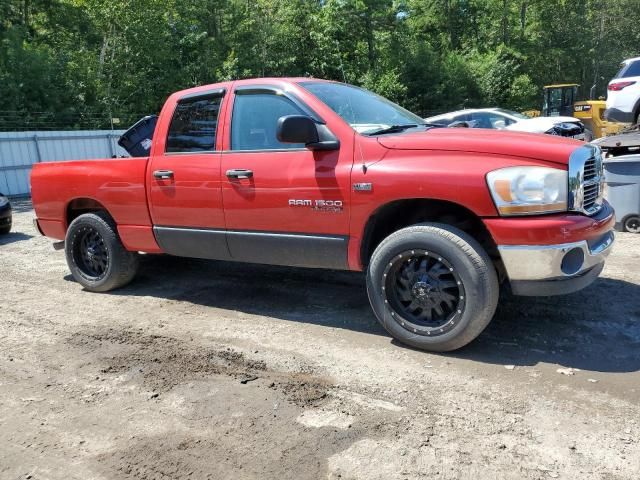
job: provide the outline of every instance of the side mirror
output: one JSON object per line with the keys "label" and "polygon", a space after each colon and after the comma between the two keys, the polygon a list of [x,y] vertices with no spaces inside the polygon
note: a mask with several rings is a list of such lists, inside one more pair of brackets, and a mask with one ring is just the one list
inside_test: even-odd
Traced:
{"label": "side mirror", "polygon": [[278,140],[283,143],[301,143],[311,150],[335,150],[339,148],[339,142],[328,129],[325,125],[318,125],[313,119],[308,116],[302,115],[291,115],[278,118],[276,136]]}
{"label": "side mirror", "polygon": [[287,143],[302,143],[306,145],[316,143],[319,141],[318,131],[315,123],[310,117],[302,115],[289,115],[280,117],[277,124],[277,138],[280,142]]}

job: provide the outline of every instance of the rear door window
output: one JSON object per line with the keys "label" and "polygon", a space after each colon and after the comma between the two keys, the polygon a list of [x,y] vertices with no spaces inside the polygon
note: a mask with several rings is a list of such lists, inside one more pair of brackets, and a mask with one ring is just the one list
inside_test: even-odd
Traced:
{"label": "rear door window", "polygon": [[[468,114],[459,114],[452,116],[445,119],[441,120],[441,122],[446,122],[441,124],[445,125],[448,125],[455,122],[467,122],[471,121],[471,116]],[[436,122],[434,123],[438,123],[440,122]]]}
{"label": "rear door window", "polygon": [[634,61],[628,65],[627,69],[624,74],[624,78],[631,77],[635,77],[640,76],[640,61]]}
{"label": "rear door window", "polygon": [[616,78],[621,78],[636,77],[640,76],[640,59],[623,65],[622,67],[615,77]]}
{"label": "rear door window", "polygon": [[454,119],[442,119],[438,120],[433,120],[428,122],[431,124],[439,125],[446,126],[447,126],[454,121],[457,121]]}
{"label": "rear door window", "polygon": [[493,126],[490,120],[490,115],[485,112],[474,112],[471,116],[471,121],[474,122],[473,125],[474,128],[481,128],[492,129]]}
{"label": "rear door window", "polygon": [[474,122],[473,127],[476,128],[481,128],[492,129],[503,128],[508,125],[514,122],[510,119],[500,114],[492,112],[474,112],[471,116],[472,122]]}
{"label": "rear door window", "polygon": [[219,95],[182,100],[178,102],[170,124],[166,147],[166,153],[215,151],[215,146],[217,125],[221,102],[223,97]]}

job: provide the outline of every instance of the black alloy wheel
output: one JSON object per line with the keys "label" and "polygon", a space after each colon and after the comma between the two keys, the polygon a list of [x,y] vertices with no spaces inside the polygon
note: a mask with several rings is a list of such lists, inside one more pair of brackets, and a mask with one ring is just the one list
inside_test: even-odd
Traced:
{"label": "black alloy wheel", "polygon": [[95,228],[91,226],[83,226],[77,234],[73,248],[73,256],[76,264],[85,276],[94,281],[100,280],[106,274],[110,260],[109,253],[104,240],[99,231]]}
{"label": "black alloy wheel", "polygon": [[384,274],[385,280],[383,288],[383,294],[392,316],[397,315],[401,326],[413,333],[434,336],[441,335],[451,330],[456,325],[456,318],[460,318],[465,308],[465,295],[462,280],[449,261],[437,253],[413,249],[400,254],[387,264]]}

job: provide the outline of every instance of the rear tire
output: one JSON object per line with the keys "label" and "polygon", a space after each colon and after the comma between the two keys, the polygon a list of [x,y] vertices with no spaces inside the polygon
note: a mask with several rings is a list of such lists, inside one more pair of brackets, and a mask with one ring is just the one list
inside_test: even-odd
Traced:
{"label": "rear tire", "polygon": [[80,215],[72,222],[67,231],[65,243],[65,251],[67,262],[74,279],[86,289],[93,292],[104,292],[119,288],[129,283],[134,278],[139,266],[138,253],[126,251],[118,235],[115,223],[105,211]]}
{"label": "rear tire", "polygon": [[490,322],[495,312],[499,295],[499,286],[496,271],[488,255],[476,240],[460,230],[444,224],[428,223],[412,226],[395,232],[381,242],[372,255],[367,272],[367,291],[374,313],[384,328],[399,342],[424,350],[441,352],[454,350],[462,347],[476,338]]}
{"label": "rear tire", "polygon": [[11,224],[7,226],[0,227],[0,235],[4,235],[10,233],[10,231],[12,226]]}

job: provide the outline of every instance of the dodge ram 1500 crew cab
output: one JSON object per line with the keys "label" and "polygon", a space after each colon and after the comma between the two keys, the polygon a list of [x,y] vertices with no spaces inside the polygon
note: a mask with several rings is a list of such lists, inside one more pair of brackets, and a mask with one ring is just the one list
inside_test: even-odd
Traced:
{"label": "dodge ram 1500 crew cab", "polygon": [[557,137],[499,131],[438,128],[385,99],[352,85],[306,78],[267,78],[227,82],[180,91],[170,96],[159,115],[147,157],[35,164],[31,180],[37,226],[44,235],[63,241],[67,260],[74,278],[88,291],[102,292],[124,286],[133,279],[138,267],[138,252],[316,268],[365,271],[368,294],[375,315],[387,331],[401,342],[426,350],[447,351],[461,347],[479,335],[493,317],[501,285],[517,295],[550,295],[574,292],[592,283],[601,271],[613,242],[614,213],[603,197],[602,155],[597,147]]}

